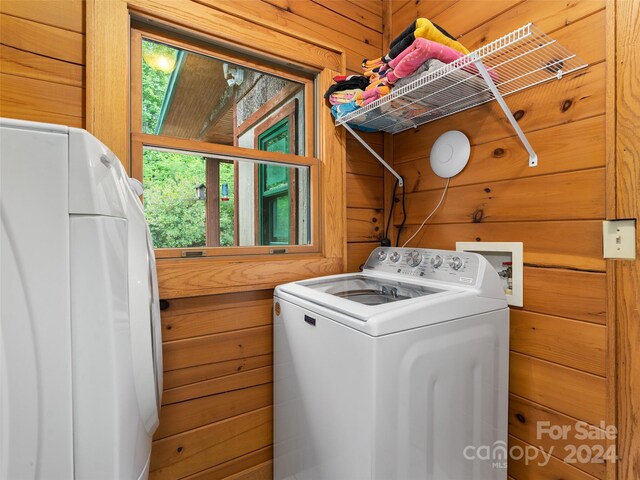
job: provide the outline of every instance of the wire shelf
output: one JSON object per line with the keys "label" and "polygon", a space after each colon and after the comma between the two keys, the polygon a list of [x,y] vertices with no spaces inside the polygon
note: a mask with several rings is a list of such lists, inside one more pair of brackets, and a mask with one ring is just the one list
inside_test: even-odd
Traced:
{"label": "wire shelf", "polygon": [[421,75],[413,81],[399,88],[395,88],[387,95],[336,120],[335,125],[349,124],[392,133],[396,133],[491,101],[496,98],[474,63],[482,62],[497,89],[503,97],[551,80],[557,79],[588,66],[574,54],[530,23],[506,35],[451,63]]}

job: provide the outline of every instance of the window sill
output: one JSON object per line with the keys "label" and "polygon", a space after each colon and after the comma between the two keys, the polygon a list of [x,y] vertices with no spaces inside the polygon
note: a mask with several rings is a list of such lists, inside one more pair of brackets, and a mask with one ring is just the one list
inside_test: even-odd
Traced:
{"label": "window sill", "polygon": [[157,269],[160,288],[160,298],[167,299],[218,294],[254,290],[272,289],[281,284],[313,277],[343,273],[345,268],[341,257],[324,258],[321,253],[313,254],[292,254],[263,256],[208,257],[193,259],[172,258],[168,259],[158,258]]}

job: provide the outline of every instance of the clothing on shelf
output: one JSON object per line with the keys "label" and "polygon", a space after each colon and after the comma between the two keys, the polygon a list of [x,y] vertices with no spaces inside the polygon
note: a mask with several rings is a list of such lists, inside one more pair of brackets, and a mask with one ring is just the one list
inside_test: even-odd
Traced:
{"label": "clothing on shelf", "polygon": [[461,53],[443,44],[421,38],[417,38],[413,43],[395,58],[389,62],[390,71],[385,76],[387,83],[394,84],[399,79],[413,74],[422,64],[431,59],[437,59],[444,63],[450,63],[463,56]]}
{"label": "clothing on shelf", "polygon": [[380,98],[388,94],[391,90],[390,86],[383,83],[378,83],[378,84],[369,88],[362,93],[356,96],[356,103],[360,106],[367,105]]}
{"label": "clothing on shelf", "polygon": [[[333,78],[336,83],[332,84],[327,90],[324,95],[324,99],[328,99],[332,93],[339,91],[355,89],[359,89],[364,90],[369,83],[369,79],[367,77],[358,75],[351,75],[346,77],[342,76],[337,76]],[[336,78],[340,78],[342,80],[335,80]]]}
{"label": "clothing on shelf", "polygon": [[336,91],[329,96],[329,102],[333,105],[343,104],[350,103],[356,100],[356,96],[361,93],[363,93],[363,89],[350,89],[348,90]]}
{"label": "clothing on shelf", "polygon": [[377,67],[388,63],[402,53],[406,48],[410,47],[417,38],[422,38],[443,44],[465,55],[471,53],[444,29],[426,18],[419,18],[409,26],[397,37],[390,43],[390,50],[384,57],[371,60],[364,60],[362,66],[365,71],[373,69]]}
{"label": "clothing on shelf", "polygon": [[[447,64],[455,61],[470,52],[444,29],[426,18],[418,18],[391,42],[389,52],[383,57],[362,61],[364,75],[340,75],[334,77],[334,83],[324,95],[332,106],[333,117],[339,118],[373,102],[389,94],[398,85],[406,85],[423,75],[427,75]],[[406,122],[415,117],[427,115],[436,107],[421,98],[409,98],[407,99],[395,99],[375,109],[349,125],[367,131],[377,131],[375,118],[380,115]],[[469,81],[469,96],[477,95],[478,86],[470,84],[477,81],[482,82],[479,78],[465,79],[465,76],[478,73],[474,65],[470,64],[464,68],[470,74],[462,72],[461,82]],[[364,128],[358,125],[367,122],[367,118],[372,119]]]}
{"label": "clothing on shelf", "polygon": [[[355,102],[345,104],[335,105],[331,106],[331,112],[333,116],[337,119],[360,108]],[[348,123],[348,125],[355,129],[365,132],[374,132],[378,129],[365,127],[355,124]]]}

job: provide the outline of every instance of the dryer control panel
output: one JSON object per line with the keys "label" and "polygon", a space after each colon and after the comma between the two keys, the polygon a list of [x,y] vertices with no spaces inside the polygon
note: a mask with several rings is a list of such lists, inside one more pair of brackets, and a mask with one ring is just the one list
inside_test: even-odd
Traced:
{"label": "dryer control panel", "polygon": [[476,285],[479,273],[479,268],[482,257],[474,253],[432,249],[388,247],[378,247],[370,255],[363,269],[397,274],[471,286]]}

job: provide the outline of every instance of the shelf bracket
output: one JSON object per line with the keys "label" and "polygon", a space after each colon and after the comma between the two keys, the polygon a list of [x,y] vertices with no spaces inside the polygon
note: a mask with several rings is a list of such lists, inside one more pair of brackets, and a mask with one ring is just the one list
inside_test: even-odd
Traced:
{"label": "shelf bracket", "polygon": [[404,183],[402,177],[379,155],[357,134],[347,123],[341,125],[343,125],[347,131],[349,131],[353,137],[357,140],[378,160],[389,172],[395,176],[398,181],[398,185],[402,188]]}
{"label": "shelf bracket", "polygon": [[471,54],[475,65],[487,84],[490,90],[517,134],[523,145],[529,154],[529,166],[533,167],[537,166],[538,159],[537,155],[507,105],[502,96],[482,62],[478,59],[476,55]]}

